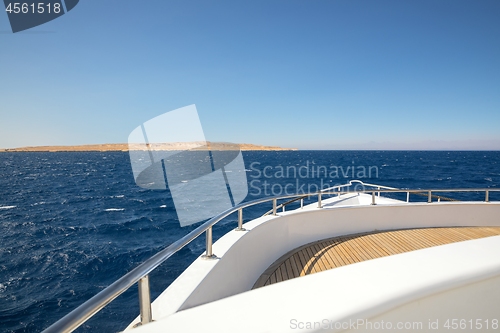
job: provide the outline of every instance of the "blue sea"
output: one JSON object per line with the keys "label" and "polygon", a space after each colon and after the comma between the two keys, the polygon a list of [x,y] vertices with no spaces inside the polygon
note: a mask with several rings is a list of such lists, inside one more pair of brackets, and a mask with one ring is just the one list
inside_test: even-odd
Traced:
{"label": "blue sea", "polygon": [[[198,224],[181,228],[168,190],[148,190],[135,185],[128,154],[124,152],[74,152],[40,153],[0,153],[0,332],[40,332],[146,259],[195,228]],[[404,188],[498,188],[500,184],[500,152],[468,151],[282,151],[269,152],[243,152],[249,191],[246,201],[265,196],[307,191],[345,183],[351,179],[360,179],[366,182]],[[81,327],[76,332],[110,332],[123,330],[138,314],[137,288],[133,287]],[[150,275],[152,299],[158,296],[204,249],[205,237],[200,237],[180,251]],[[219,237],[236,226],[238,216],[230,216],[214,227],[214,238]],[[270,204],[249,208],[244,211],[245,222],[270,210]],[[463,195],[446,195],[460,199],[483,199],[485,193]],[[491,200],[500,200],[500,193],[492,193]],[[211,193],[200,193],[200,198]]]}

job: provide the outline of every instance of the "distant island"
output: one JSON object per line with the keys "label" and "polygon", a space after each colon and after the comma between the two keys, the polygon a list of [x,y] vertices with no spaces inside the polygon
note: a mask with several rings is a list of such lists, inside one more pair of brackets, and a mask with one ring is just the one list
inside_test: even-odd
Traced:
{"label": "distant island", "polygon": [[[95,144],[91,145],[61,146],[43,146],[25,147],[5,149],[0,149],[0,152],[102,152],[119,151],[126,152],[130,150],[145,150],[147,146],[136,144],[132,145],[133,149],[129,149],[129,144]],[[298,150],[295,148],[285,148],[274,146],[264,146],[244,143],[242,144],[238,144],[214,142],[208,142],[208,146],[210,150],[228,150],[239,149],[243,151],[289,151]],[[148,145],[149,149],[154,150],[182,150],[191,149],[202,150],[207,148],[207,146],[199,147],[202,143],[191,143],[168,143]]]}

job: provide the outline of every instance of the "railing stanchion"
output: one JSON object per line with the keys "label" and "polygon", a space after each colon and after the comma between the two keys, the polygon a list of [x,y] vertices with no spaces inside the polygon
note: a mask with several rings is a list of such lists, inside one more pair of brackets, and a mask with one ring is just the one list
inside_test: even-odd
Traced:
{"label": "railing stanchion", "polygon": [[428,203],[431,203],[432,201],[432,191],[429,190],[428,193]]}
{"label": "railing stanchion", "polygon": [[301,203],[300,208],[303,209],[304,199],[301,199],[300,202]]}
{"label": "railing stanchion", "polygon": [[277,200],[275,197],[273,200],[273,215],[276,215],[277,204]]}
{"label": "railing stanchion", "polygon": [[140,308],[140,324],[143,325],[152,322],[152,316],[150,296],[149,278],[148,274],[138,281],[139,302]]}
{"label": "railing stanchion", "polygon": [[242,208],[238,209],[238,227],[234,230],[239,231],[245,231],[247,230],[242,227],[243,219],[243,209]]}
{"label": "railing stanchion", "polygon": [[406,202],[409,203],[410,197],[410,193],[408,190],[407,195],[407,197]]}
{"label": "railing stanchion", "polygon": [[485,202],[489,202],[489,190],[486,190],[485,193]]}
{"label": "railing stanchion", "polygon": [[242,228],[243,218],[243,211],[244,210],[240,209],[238,211],[238,227],[241,231]]}
{"label": "railing stanchion", "polygon": [[322,200],[321,202],[322,198],[321,193],[320,191],[318,194],[318,208],[322,208]]}
{"label": "railing stanchion", "polygon": [[376,205],[375,197],[375,193],[373,190],[372,195],[372,201],[371,205]]}
{"label": "railing stanchion", "polygon": [[204,259],[212,259],[216,258],[216,255],[213,254],[212,249],[212,227],[210,226],[206,231],[206,254],[201,257]]}
{"label": "railing stanchion", "polygon": [[[380,197],[380,190],[378,193],[378,197]],[[382,188],[378,187],[378,191],[379,190]]]}

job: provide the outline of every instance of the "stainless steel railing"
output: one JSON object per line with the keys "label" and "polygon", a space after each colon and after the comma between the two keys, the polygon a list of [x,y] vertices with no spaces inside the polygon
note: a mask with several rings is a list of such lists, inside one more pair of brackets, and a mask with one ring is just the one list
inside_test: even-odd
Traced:
{"label": "stainless steel railing", "polygon": [[[57,333],[72,332],[95,314],[136,283],[138,282],[140,311],[140,321],[139,325],[148,323],[152,321],[152,317],[149,284],[149,273],[155,269],[178,251],[205,232],[206,236],[206,252],[203,258],[208,259],[217,258],[212,251],[212,226],[233,213],[238,212],[238,226],[235,231],[246,231],[243,227],[243,209],[252,206],[272,201],[273,207],[269,213],[277,216],[277,208],[283,208],[294,201],[301,200],[301,208],[305,197],[318,196],[318,208],[322,207],[322,196],[328,195],[330,196],[357,193],[367,193],[372,195],[372,205],[377,205],[376,199],[383,193],[407,193],[407,202],[409,202],[410,194],[426,194],[428,203],[432,203],[433,193],[474,192],[485,192],[485,202],[489,202],[490,192],[500,192],[500,189],[485,188],[477,189],[436,189],[426,190],[418,189],[414,190],[393,188],[379,185],[364,183],[358,180],[353,180],[347,184],[335,186],[313,193],[287,195],[262,198],[240,204],[219,214],[202,224],[185,236],[163,249],[123,276],[93,297],[85,302],[58,321],[46,329],[42,333]],[[363,190],[348,191],[343,189],[353,186],[355,184],[363,186]],[[282,199],[292,199],[278,206],[277,202]],[[367,190],[366,187],[373,187]]]}
{"label": "stainless steel railing", "polygon": [[[321,208],[321,194],[328,194],[328,192],[333,192],[337,191],[335,194],[339,196],[343,194],[340,189],[353,186],[355,184],[363,186],[363,191],[368,187],[373,187],[379,189],[383,189],[398,190],[397,188],[389,187],[380,185],[365,183],[359,180],[352,180],[346,184],[333,186],[325,189],[321,190],[319,194],[316,192],[312,195],[318,195],[318,207]],[[303,200],[311,196],[311,194],[306,194],[300,195],[296,194],[297,197],[293,199],[283,203],[276,207],[277,210],[281,208],[284,213],[285,207],[290,204],[299,200],[301,201],[301,209],[303,206]],[[266,216],[272,213],[275,209],[273,206],[273,209],[262,215]],[[380,197],[380,192],[378,192],[378,196]],[[357,192],[356,190],[353,192]]]}

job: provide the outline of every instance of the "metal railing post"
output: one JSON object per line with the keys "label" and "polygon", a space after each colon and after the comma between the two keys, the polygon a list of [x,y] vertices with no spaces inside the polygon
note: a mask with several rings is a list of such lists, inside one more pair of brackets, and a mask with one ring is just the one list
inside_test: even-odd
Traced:
{"label": "metal railing post", "polygon": [[407,197],[406,202],[409,203],[410,197],[410,193],[408,190],[407,195]]}
{"label": "metal railing post", "polygon": [[216,255],[213,254],[212,249],[212,227],[209,227],[206,231],[206,254],[201,257],[204,259],[213,259],[217,258]]}
{"label": "metal railing post", "polygon": [[243,219],[243,209],[242,208],[238,209],[238,227],[234,230],[239,231],[245,231],[247,230],[242,227]]}
{"label": "metal railing post", "polygon": [[277,199],[274,198],[273,201],[273,215],[276,215],[277,203]]}
{"label": "metal railing post", "polygon": [[489,190],[486,190],[485,193],[485,202],[489,202]]}
{"label": "metal railing post", "polygon": [[372,195],[372,201],[371,205],[376,205],[375,197],[375,193],[373,190]]}
{"label": "metal railing post", "polygon": [[[380,190],[378,193],[378,197],[380,197]],[[379,190],[382,188],[378,187],[378,191]]]}
{"label": "metal railing post", "polygon": [[432,201],[432,191],[429,190],[428,193],[428,203],[431,203]]}
{"label": "metal railing post", "polygon": [[322,199],[321,192],[319,192],[318,195],[318,208],[322,208]]}
{"label": "metal railing post", "polygon": [[300,208],[303,209],[304,199],[301,199],[300,201],[301,203]]}
{"label": "metal railing post", "polygon": [[150,294],[149,279],[148,274],[138,281],[139,302],[140,308],[140,324],[143,325],[152,322],[152,316],[151,305]]}

